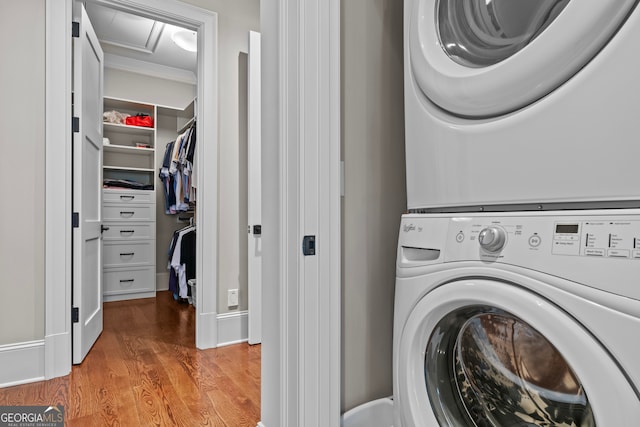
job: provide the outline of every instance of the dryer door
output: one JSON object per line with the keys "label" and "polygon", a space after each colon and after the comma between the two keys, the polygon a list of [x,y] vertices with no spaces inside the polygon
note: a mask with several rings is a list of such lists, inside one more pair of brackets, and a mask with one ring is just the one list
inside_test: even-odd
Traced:
{"label": "dryer door", "polygon": [[412,73],[419,87],[430,100],[445,110],[463,117],[489,117],[507,113],[527,105],[544,96],[567,80],[589,61],[605,45],[629,14],[636,0],[619,0],[614,3],[596,0],[408,0],[404,3],[410,12],[410,19],[404,22],[408,27],[409,53]]}
{"label": "dryer door", "polygon": [[521,288],[504,282],[479,279],[454,282],[439,287],[422,298],[411,312],[400,337],[397,362],[396,399],[403,427],[418,426],[561,426],[568,427],[621,426],[638,417],[638,397],[614,360],[594,337],[564,311],[545,299]]}

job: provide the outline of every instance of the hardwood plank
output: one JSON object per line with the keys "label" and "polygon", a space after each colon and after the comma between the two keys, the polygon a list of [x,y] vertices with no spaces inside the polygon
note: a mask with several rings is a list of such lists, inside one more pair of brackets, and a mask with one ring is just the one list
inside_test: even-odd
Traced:
{"label": "hardwood plank", "polygon": [[195,349],[195,313],[193,307],[175,302],[168,292],[159,292],[156,298],[105,303],[104,308],[104,331],[81,366],[74,366],[70,375],[47,381],[0,389],[0,405],[64,405],[66,426],[209,426],[255,427],[260,419],[260,347],[241,344],[203,351]]}

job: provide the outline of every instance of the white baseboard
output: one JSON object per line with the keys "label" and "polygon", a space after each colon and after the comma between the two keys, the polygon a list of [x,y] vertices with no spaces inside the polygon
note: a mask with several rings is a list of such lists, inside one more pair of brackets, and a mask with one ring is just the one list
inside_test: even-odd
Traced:
{"label": "white baseboard", "polygon": [[196,326],[196,347],[201,350],[213,348],[217,346],[217,312],[199,313],[200,305],[196,309],[196,314],[198,318]]}
{"label": "white baseboard", "polygon": [[44,340],[26,342],[0,346],[0,366],[5,368],[0,370],[0,387],[6,387],[33,382],[40,381],[45,379],[45,347]]}
{"label": "white baseboard", "polygon": [[45,336],[45,368],[44,372],[46,380],[67,375],[71,372],[71,332],[64,332],[66,333],[54,334]]}
{"label": "white baseboard", "polygon": [[245,342],[248,340],[248,310],[228,313],[217,315],[218,325],[218,347]]}
{"label": "white baseboard", "polygon": [[165,291],[169,289],[169,272],[163,272],[161,273],[156,273],[156,290],[159,291]]}

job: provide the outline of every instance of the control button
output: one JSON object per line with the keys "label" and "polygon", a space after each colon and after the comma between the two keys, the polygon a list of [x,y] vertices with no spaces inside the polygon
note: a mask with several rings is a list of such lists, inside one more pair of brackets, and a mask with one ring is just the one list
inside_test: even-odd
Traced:
{"label": "control button", "polygon": [[640,250],[633,250],[632,254],[632,258],[636,259],[640,259]]}
{"label": "control button", "polygon": [[456,236],[456,240],[458,243],[462,243],[464,241],[465,237],[464,233],[461,230]]}
{"label": "control button", "polygon": [[529,238],[528,242],[531,247],[538,247],[541,243],[541,238],[536,233]]}
{"label": "control button", "polygon": [[605,250],[603,249],[599,249],[587,248],[584,253],[585,255],[590,256],[598,256],[602,257],[605,256]]}
{"label": "control button", "polygon": [[565,235],[555,235],[554,239],[560,241],[575,241],[579,240],[579,237],[577,236]]}
{"label": "control button", "polygon": [[490,252],[496,252],[502,249],[506,242],[506,232],[501,228],[495,226],[491,226],[483,229],[479,234],[478,238],[480,246],[484,249]]}
{"label": "control button", "polygon": [[610,249],[608,252],[608,256],[610,257],[629,258],[629,251],[625,249]]}

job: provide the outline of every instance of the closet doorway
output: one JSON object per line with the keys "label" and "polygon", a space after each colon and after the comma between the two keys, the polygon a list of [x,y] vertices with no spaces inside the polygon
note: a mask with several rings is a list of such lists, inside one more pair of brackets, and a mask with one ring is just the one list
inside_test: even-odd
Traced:
{"label": "closet doorway", "polygon": [[[155,196],[161,194],[162,187],[158,177],[156,159],[164,154],[168,127],[161,123],[172,115],[175,122],[183,122],[173,128],[173,139],[178,134],[187,116],[198,117],[195,127],[199,140],[208,142],[196,145],[199,168],[194,174],[198,179],[197,200],[192,213],[178,214],[171,219],[178,229],[182,227],[177,218],[194,217],[198,219],[198,232],[195,239],[196,265],[195,274],[198,303],[195,309],[195,341],[198,348],[212,348],[218,346],[217,309],[217,152],[218,148],[217,133],[217,15],[176,1],[168,0],[92,0],[84,2],[88,10],[111,11],[114,20],[140,19],[152,22],[149,40],[154,32],[161,34],[164,28],[171,33],[181,30],[197,35],[198,52],[190,70],[186,70],[182,75],[193,75],[191,99],[197,101],[182,109],[180,104],[130,96],[116,96],[105,92],[104,105],[106,110],[146,113],[155,123],[148,129],[132,132],[130,127],[116,124],[105,126],[104,136],[110,136],[103,154],[103,176],[114,181],[131,181],[132,176],[147,186],[147,191],[125,190],[108,193],[102,206],[106,216],[103,228],[109,237],[104,240],[105,286],[110,280],[117,284],[138,282],[147,284],[145,289],[134,289],[134,297],[154,296],[158,261],[169,246],[171,236],[160,236],[166,233],[166,218],[161,218],[165,226],[156,228]],[[143,61],[107,53],[106,64],[120,61],[118,67],[121,75],[113,77],[114,81],[126,74],[122,69]],[[145,220],[141,222],[108,221],[111,210],[116,217],[124,215],[132,218],[141,211]],[[155,74],[146,80],[158,79],[162,74],[175,69],[169,66],[155,65]],[[118,263],[120,257],[143,257],[134,260],[128,270]],[[107,301],[126,298],[126,290],[105,297]],[[140,250],[123,251],[120,246],[135,243]],[[135,233],[142,238],[125,243],[122,238]],[[176,98],[176,91],[164,84],[157,92],[171,92]],[[124,40],[116,40],[112,43],[124,52]],[[131,29],[145,31],[144,25],[133,25]],[[134,200],[129,208],[124,209],[120,204]],[[144,46],[139,49],[141,58],[145,56]],[[133,71],[129,76],[142,75]],[[74,363],[80,362],[74,356]]]}

